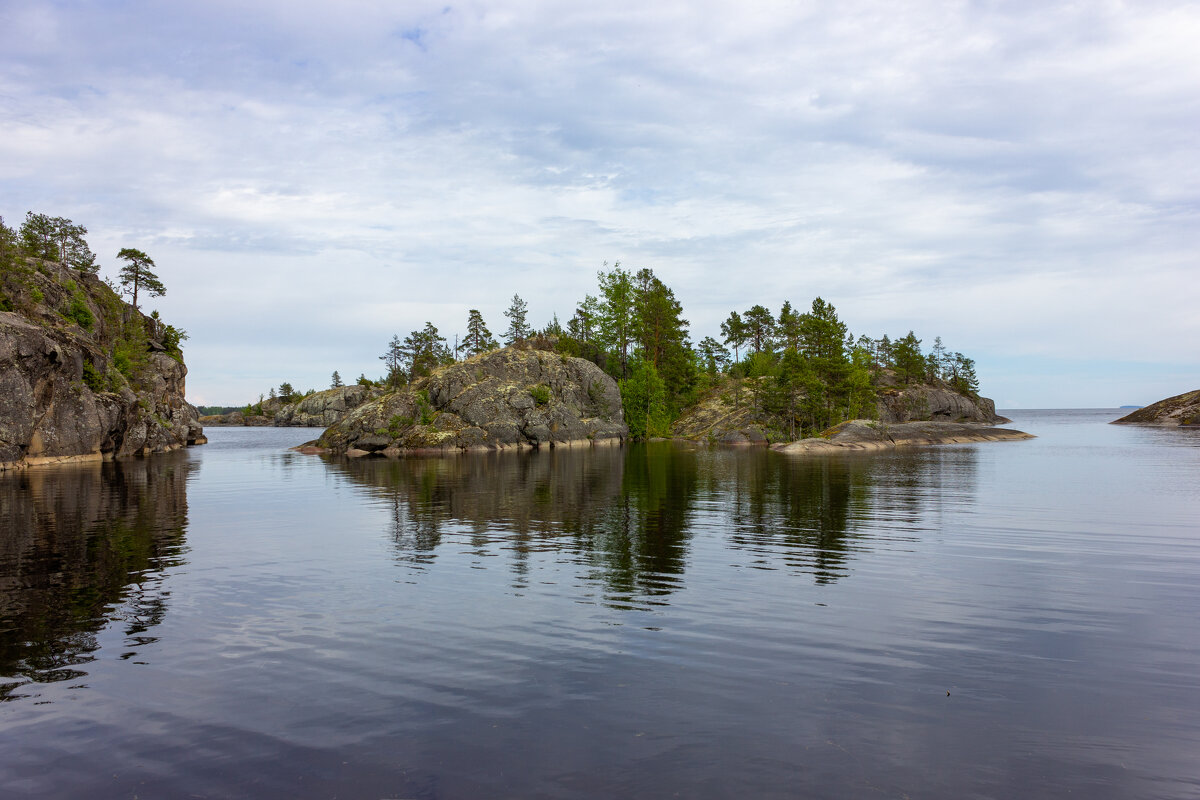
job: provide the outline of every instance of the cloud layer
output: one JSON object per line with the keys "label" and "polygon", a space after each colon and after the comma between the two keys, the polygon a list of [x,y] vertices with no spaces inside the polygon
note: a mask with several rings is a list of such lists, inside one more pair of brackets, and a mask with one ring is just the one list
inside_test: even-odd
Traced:
{"label": "cloud layer", "polygon": [[750,10],[723,3],[573,3],[256,5],[81,2],[0,6],[0,211],[11,224],[32,208],[86,223],[103,265],[124,245],[152,254],[169,289],[158,308],[188,331],[189,394],[200,403],[244,402],[282,381],[321,389],[331,373],[376,375],[386,340],[432,321],[446,334],[463,331],[468,308],[479,308],[496,332],[513,291],[528,299],[534,323],[570,315],[604,261],[651,267],[678,293],[699,339],[733,309],[826,297],[856,333],[934,336],[977,358],[984,389],[1003,406],[1094,406],[1147,401],[1199,386],[1200,129],[1200,8],[1188,3],[913,3],[757,3]]}

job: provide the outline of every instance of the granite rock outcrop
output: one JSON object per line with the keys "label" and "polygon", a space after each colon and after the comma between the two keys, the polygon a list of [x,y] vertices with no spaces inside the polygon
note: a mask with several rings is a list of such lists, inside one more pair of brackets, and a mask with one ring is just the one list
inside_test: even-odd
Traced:
{"label": "granite rock outcrop", "polygon": [[358,455],[370,453],[394,454],[414,450],[492,449],[623,442],[629,435],[623,416],[620,394],[616,382],[590,361],[542,350],[507,348],[473,357],[448,366],[401,389],[362,404],[324,432],[316,446],[330,451]]}
{"label": "granite rock outcrop", "polygon": [[1114,424],[1145,424],[1165,426],[1200,426],[1200,390],[1195,390],[1161,400],[1114,421]]}

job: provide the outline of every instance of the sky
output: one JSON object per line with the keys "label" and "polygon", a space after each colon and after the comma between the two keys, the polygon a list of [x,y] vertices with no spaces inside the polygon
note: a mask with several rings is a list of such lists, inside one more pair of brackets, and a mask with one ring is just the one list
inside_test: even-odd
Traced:
{"label": "sky", "polygon": [[432,321],[451,342],[476,307],[497,335],[514,292],[527,301],[534,326],[569,318],[606,264],[653,269],[681,301],[694,341],[713,334],[732,310],[830,301],[855,335],[916,335],[975,358],[983,392],[1001,408],[1102,407],[1145,403],[1200,387],[1200,6],[1193,2],[858,2],[346,2],[163,2],[0,0],[0,216],[15,227],[30,209],[83,223],[105,276],[116,276],[118,249],[135,247],[152,256],[168,293],[148,304],[187,333],[188,397],[195,404],[244,404],[287,380],[299,389],[327,388],[331,375],[379,377],[386,343]]}

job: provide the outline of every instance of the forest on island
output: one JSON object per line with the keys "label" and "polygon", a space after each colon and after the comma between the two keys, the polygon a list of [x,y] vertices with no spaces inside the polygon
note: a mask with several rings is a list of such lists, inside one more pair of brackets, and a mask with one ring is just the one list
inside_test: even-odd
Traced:
{"label": "forest on island", "polygon": [[743,311],[732,311],[721,324],[721,340],[708,335],[693,345],[682,307],[672,291],[650,269],[628,270],[617,264],[599,271],[596,294],[586,293],[564,325],[556,313],[546,325],[537,329],[528,322],[528,303],[516,294],[504,314],[506,326],[498,341],[477,309],[469,310],[464,334],[456,336],[453,347],[431,322],[403,337],[394,335],[382,356],[386,374],[376,382],[360,375],[359,383],[398,387],[431,373],[435,368],[500,347],[521,343],[591,360],[618,381],[631,435],[640,438],[669,435],[671,424],[688,408],[715,391],[771,416],[780,431],[793,438],[828,428],[846,419],[874,417],[878,383],[884,374],[901,383],[942,382],[964,395],[977,396],[978,384],[973,359],[947,349],[938,336],[927,353],[913,331],[895,339],[852,334],[832,304],[817,296],[803,312],[785,300],[776,314],[759,303]]}

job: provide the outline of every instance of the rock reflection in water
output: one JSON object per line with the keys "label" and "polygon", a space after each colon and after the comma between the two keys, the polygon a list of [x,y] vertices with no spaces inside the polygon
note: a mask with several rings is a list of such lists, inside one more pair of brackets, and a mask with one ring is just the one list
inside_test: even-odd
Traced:
{"label": "rock reflection in water", "polygon": [[[681,585],[689,551],[698,535],[705,534],[706,543],[750,555],[749,567],[788,570],[809,575],[818,583],[829,583],[847,574],[847,562],[881,536],[901,540],[918,535],[913,526],[946,491],[973,487],[973,449],[797,458],[763,450],[715,450],[669,442],[621,447],[356,460],[330,459],[328,465],[369,490],[390,507],[391,533],[399,560],[422,568],[433,564],[445,536],[483,557],[506,553],[518,587],[524,584],[532,554],[547,553],[581,563],[585,576],[604,584],[607,601],[662,602]],[[912,459],[935,463],[917,468]]]}
{"label": "rock reflection in water", "polygon": [[392,534],[400,560],[430,565],[450,525],[456,534],[468,533],[471,545],[482,552],[497,546],[508,553],[519,586],[527,573],[529,559],[533,553],[554,553],[576,559],[593,570],[591,576],[604,582],[612,598],[627,595],[650,597],[670,592],[683,567],[698,474],[695,454],[676,447],[630,447],[562,448],[546,451],[411,457],[397,460],[330,460],[330,466],[366,486],[390,505]]}
{"label": "rock reflection in water", "polygon": [[193,464],[184,452],[105,463],[38,468],[0,476],[0,700],[20,696],[24,685],[77,679],[87,673],[81,668],[98,648],[97,634],[108,622],[118,622],[125,636],[121,658],[135,658],[139,648],[156,641],[149,631],[163,619],[168,592],[162,589],[162,570],[179,562],[187,520],[186,483]]}

